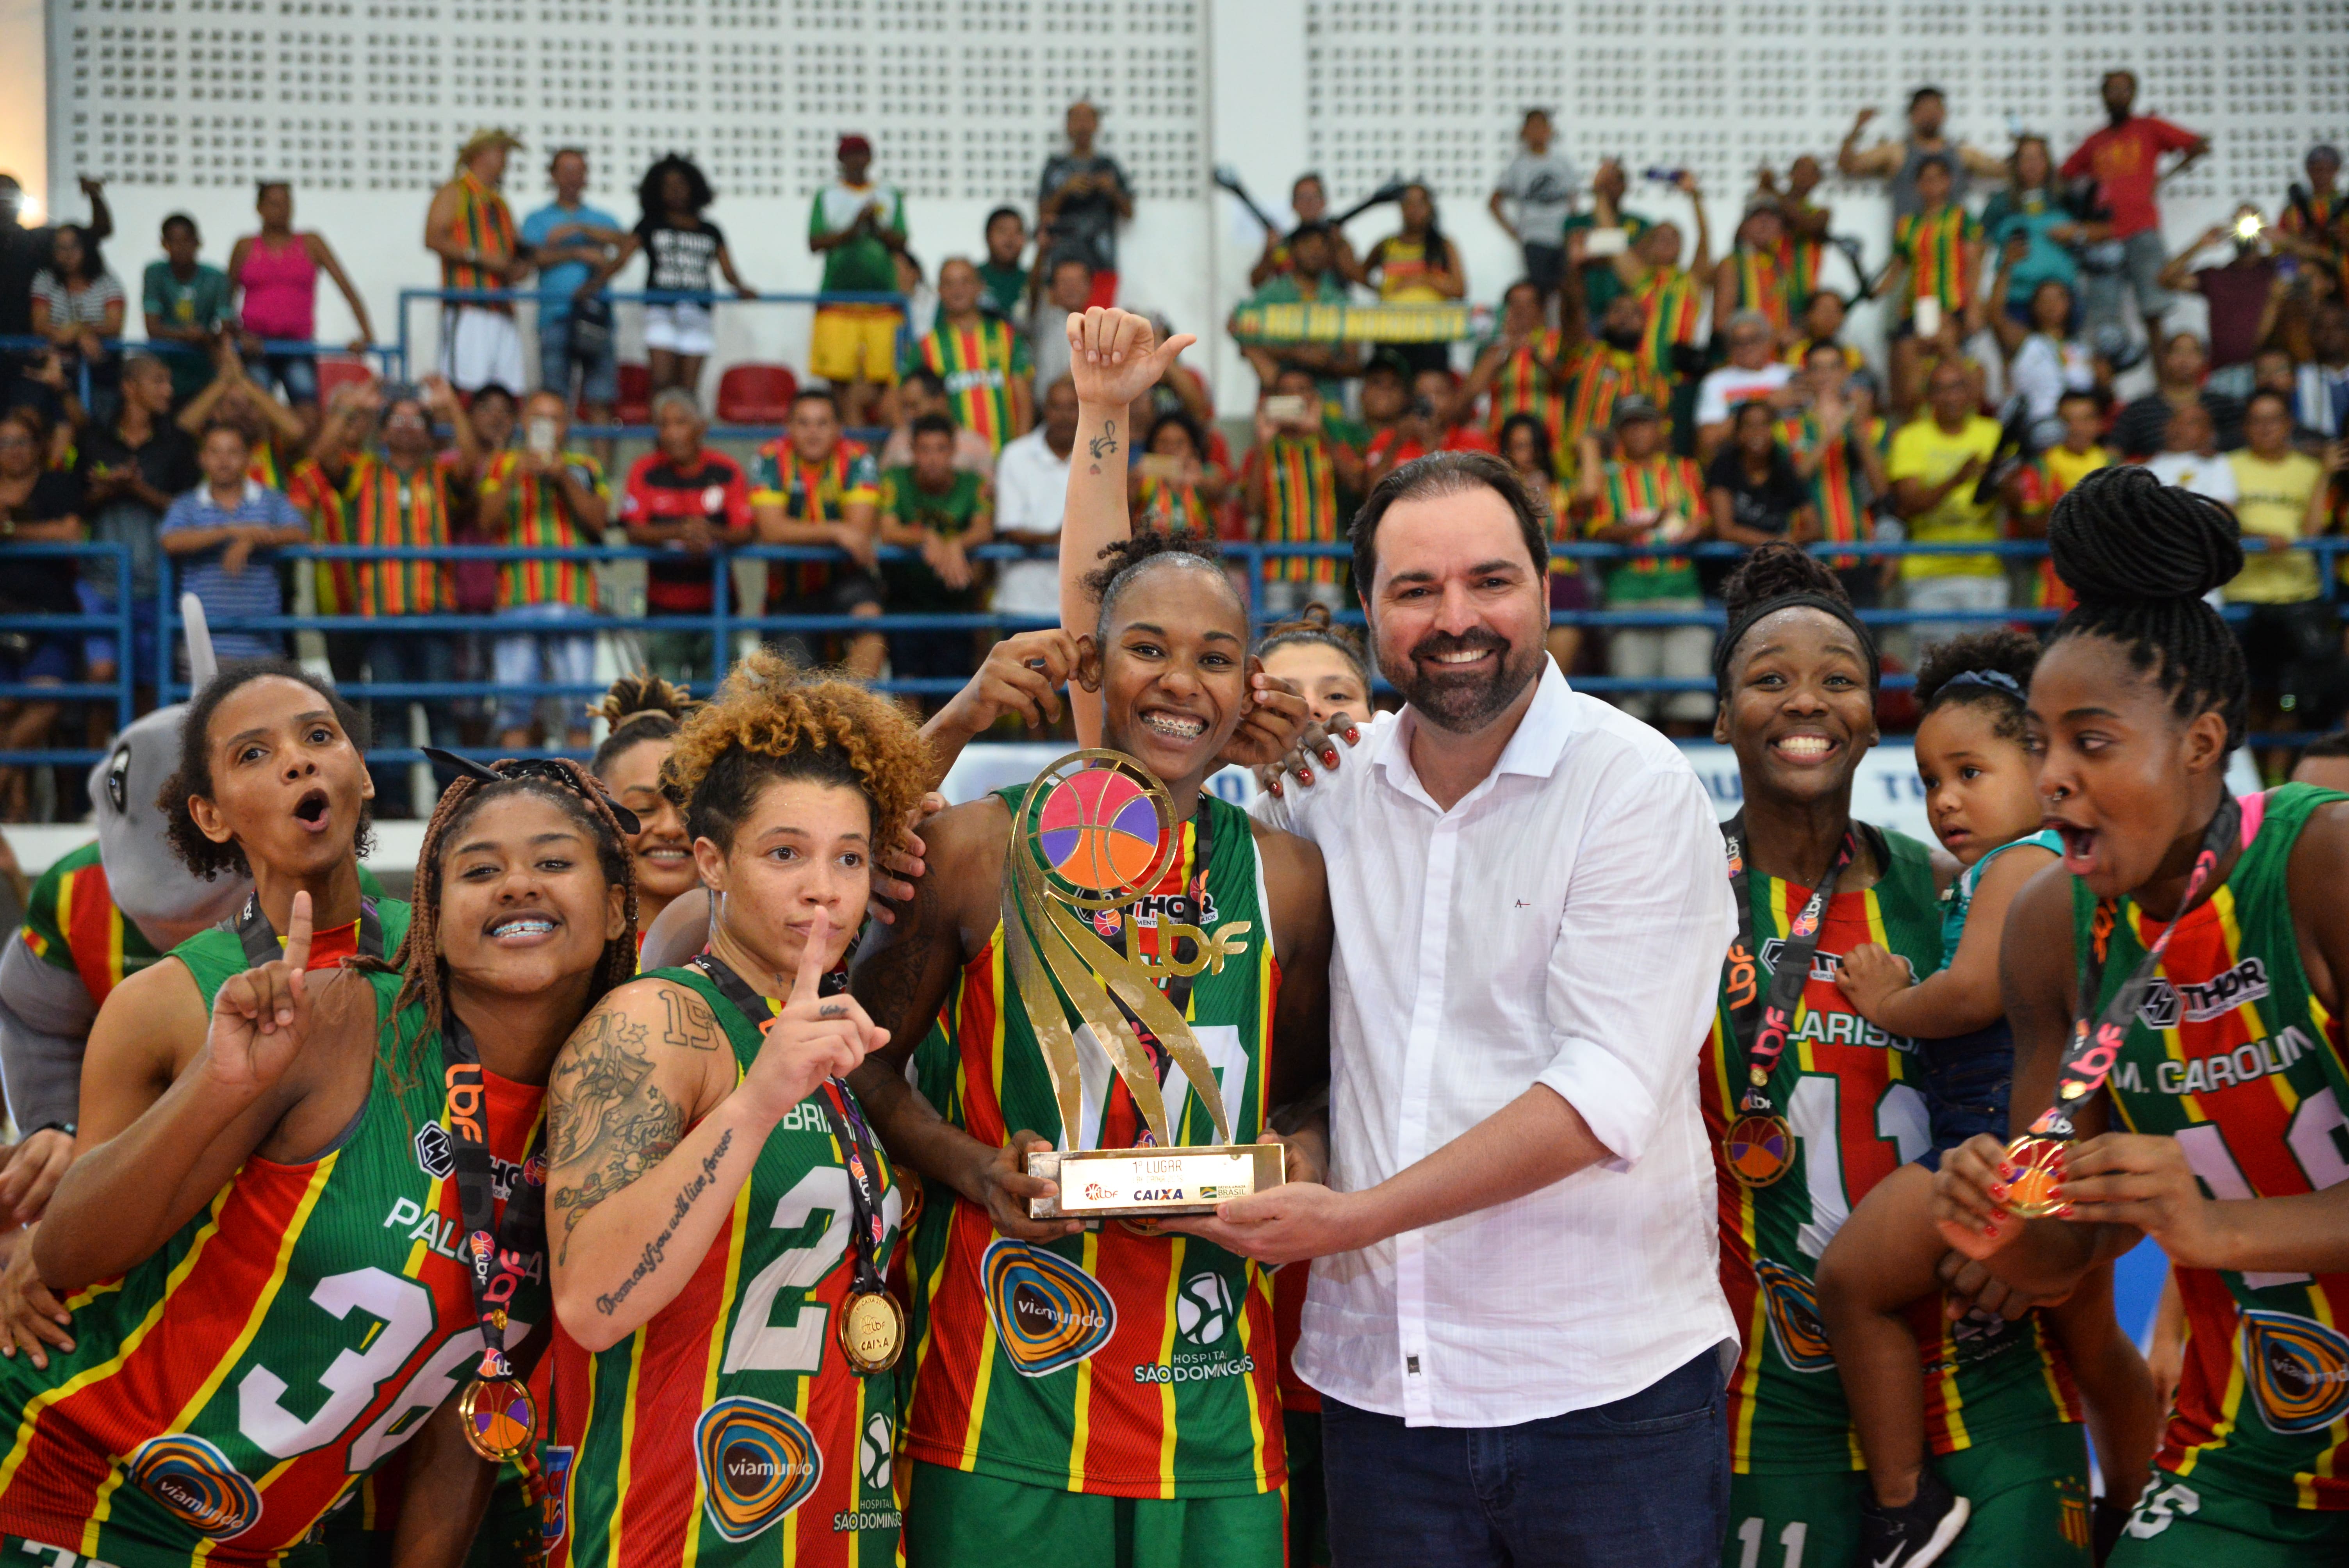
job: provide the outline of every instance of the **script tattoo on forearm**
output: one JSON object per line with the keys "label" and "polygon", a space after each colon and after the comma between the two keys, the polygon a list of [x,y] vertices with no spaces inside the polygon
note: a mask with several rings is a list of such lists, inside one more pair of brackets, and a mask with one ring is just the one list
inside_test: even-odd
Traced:
{"label": "script tattoo on forearm", "polygon": [[731,1148],[732,1129],[725,1130],[710,1153],[702,1161],[698,1171],[681,1187],[669,1220],[659,1234],[644,1247],[636,1266],[628,1277],[608,1294],[599,1295],[596,1300],[597,1310],[607,1316],[615,1313],[642,1280],[660,1268],[673,1236],[696,1202],[714,1183],[717,1170]]}
{"label": "script tattoo on forearm", "polygon": [[1117,426],[1115,420],[1106,420],[1103,425],[1103,433],[1090,439],[1088,445],[1090,457],[1098,459],[1116,453],[1120,449],[1115,437]]}
{"label": "script tattoo on forearm", "polygon": [[591,1016],[566,1047],[553,1077],[548,1134],[550,1203],[563,1238],[556,1261],[566,1261],[571,1236],[588,1211],[648,1172],[674,1148],[685,1127],[685,1113],[649,1081],[653,1068],[646,1048],[647,1028],[616,1011],[601,1009]]}

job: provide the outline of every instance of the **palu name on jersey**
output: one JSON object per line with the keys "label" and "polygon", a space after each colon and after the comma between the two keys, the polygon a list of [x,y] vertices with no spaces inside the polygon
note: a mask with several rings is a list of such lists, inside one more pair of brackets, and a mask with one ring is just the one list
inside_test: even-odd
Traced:
{"label": "palu name on jersey", "polygon": [[[394,1229],[408,1227],[406,1233],[409,1240],[423,1242],[430,1250],[471,1268],[471,1259],[460,1252],[461,1221],[425,1210],[413,1200],[405,1196],[395,1199],[380,1228]],[[543,1251],[532,1253],[524,1276],[534,1283],[543,1282]]]}
{"label": "palu name on jersey", "polygon": [[[2174,1096],[2204,1094],[2285,1072],[2317,1047],[2298,1026],[2288,1026],[2278,1035],[2188,1060],[2166,1059],[2155,1065],[2153,1092]],[[2138,1062],[2125,1059],[2114,1069],[2111,1081],[2120,1091],[2147,1093]]]}

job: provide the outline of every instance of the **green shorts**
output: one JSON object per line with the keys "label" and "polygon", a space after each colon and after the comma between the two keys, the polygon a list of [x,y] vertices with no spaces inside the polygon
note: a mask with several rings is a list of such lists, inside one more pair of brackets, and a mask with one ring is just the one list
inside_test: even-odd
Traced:
{"label": "green shorts", "polygon": [[1287,1502],[1284,1492],[1187,1500],[1141,1500],[1069,1492],[917,1461],[912,1465],[903,1537],[907,1568],[964,1568],[981,1563],[1084,1563],[1090,1568],[1283,1568]]}
{"label": "green shorts", "polygon": [[2157,1470],[2108,1560],[2111,1568],[2335,1568],[2349,1561],[2349,1512],[2288,1508],[2202,1489],[2172,1474]]}
{"label": "green shorts", "polygon": [[[2083,1428],[2064,1423],[1996,1439],[1931,1461],[1940,1477],[1972,1506],[1968,1524],[1939,1563],[1951,1568],[2087,1568],[2091,1561],[2086,1445]],[[1722,1568],[1848,1568],[1858,1560],[1861,1511],[1869,1492],[1864,1472],[1735,1475],[1732,1479],[1729,1533],[1723,1545]]]}

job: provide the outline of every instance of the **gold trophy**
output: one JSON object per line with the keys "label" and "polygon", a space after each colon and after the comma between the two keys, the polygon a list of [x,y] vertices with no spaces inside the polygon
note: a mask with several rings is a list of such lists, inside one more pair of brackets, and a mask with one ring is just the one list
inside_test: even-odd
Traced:
{"label": "gold trophy", "polygon": [[[1120,751],[1084,748],[1056,760],[1038,775],[1019,802],[1005,866],[1000,906],[1009,965],[1051,1081],[1061,1120],[1061,1149],[1026,1156],[1027,1173],[1056,1181],[1058,1196],[1030,1201],[1033,1218],[1155,1218],[1212,1212],[1219,1202],[1283,1183],[1284,1150],[1277,1144],[1234,1144],[1218,1080],[1189,1023],[1158,987],[1161,976],[1184,980],[1244,952],[1247,922],[1226,923],[1213,933],[1161,921],[1155,958],[1140,951],[1132,909],[1160,882],[1181,844],[1167,791],[1151,771]],[[1152,1143],[1133,1149],[1078,1150],[1083,1094],[1071,1007],[1107,1056],[1146,1123]],[[1177,1065],[1212,1119],[1218,1142],[1210,1146],[1176,1146],[1154,1063],[1119,1003],[1146,1027]],[[1123,952],[1100,934],[1109,911],[1123,934]],[[1194,958],[1175,959],[1178,937],[1195,944]]]}

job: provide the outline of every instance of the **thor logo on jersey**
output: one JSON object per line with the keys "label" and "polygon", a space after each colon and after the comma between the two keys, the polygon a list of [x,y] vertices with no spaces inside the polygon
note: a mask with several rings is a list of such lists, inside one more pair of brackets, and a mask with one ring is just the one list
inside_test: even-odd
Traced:
{"label": "thor logo on jersey", "polygon": [[2254,955],[2207,981],[2178,985],[2165,977],[2153,980],[2138,1012],[2145,1025],[2157,1031],[2176,1028],[2181,1014],[2189,1022],[2208,1022],[2269,995],[2270,990],[2263,960]]}

